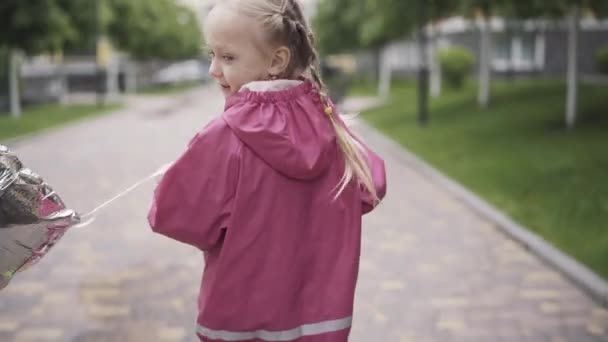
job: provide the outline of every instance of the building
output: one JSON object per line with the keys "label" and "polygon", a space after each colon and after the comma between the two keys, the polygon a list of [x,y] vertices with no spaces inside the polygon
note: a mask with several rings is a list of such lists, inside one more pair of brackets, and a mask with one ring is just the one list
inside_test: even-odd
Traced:
{"label": "building", "polygon": [[[491,62],[492,72],[497,75],[530,75],[551,76],[564,74],[567,69],[567,51],[568,31],[567,22],[550,22],[539,20],[522,21],[512,22],[508,24],[501,18],[493,18],[491,24],[492,58]],[[463,18],[458,17],[445,20],[436,26],[435,31],[437,36],[436,46],[439,50],[454,46],[460,46],[468,48],[479,61],[480,41],[480,34],[479,25]],[[595,61],[595,55],[598,49],[608,45],[608,21],[600,21],[589,19],[582,19],[580,25],[578,48],[579,58],[579,69],[582,74],[593,74],[597,72],[597,67]],[[405,39],[387,45],[381,52],[380,64],[388,65],[394,72],[407,72],[416,70],[418,66],[418,55],[417,44],[414,39]],[[358,58],[362,65],[369,69],[371,62],[371,57]]]}

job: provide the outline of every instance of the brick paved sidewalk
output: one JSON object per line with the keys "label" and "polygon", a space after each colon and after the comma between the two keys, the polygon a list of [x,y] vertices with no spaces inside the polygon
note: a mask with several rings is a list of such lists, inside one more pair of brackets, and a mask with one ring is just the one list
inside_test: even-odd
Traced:
{"label": "brick paved sidewalk", "polygon": [[[364,239],[352,342],[456,341],[608,341],[608,311],[598,307],[579,290],[452,197],[443,189],[387,151],[375,136],[364,133],[365,139],[385,158],[388,169],[389,192],[381,207],[365,218]],[[48,341],[81,342],[104,341],[193,341],[195,302],[200,276],[201,259],[195,250],[151,233],[147,227],[145,217],[153,184],[148,184],[101,214],[92,226],[71,232],[39,265],[17,277],[0,295],[0,341]],[[222,108],[222,100],[215,90],[205,88],[172,102],[174,108],[167,108],[167,101],[153,98],[139,99],[119,113],[75,124],[19,143],[14,147],[27,165],[42,174],[76,210],[86,210],[170,160],[182,150],[192,134]]]}

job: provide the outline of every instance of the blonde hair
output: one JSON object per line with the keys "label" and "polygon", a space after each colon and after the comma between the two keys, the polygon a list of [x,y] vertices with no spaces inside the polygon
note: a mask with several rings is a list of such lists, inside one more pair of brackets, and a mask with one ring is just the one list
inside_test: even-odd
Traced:
{"label": "blonde hair", "polygon": [[335,113],[326,93],[326,88],[318,71],[319,57],[314,44],[315,40],[313,33],[308,24],[301,8],[297,0],[225,0],[223,4],[230,5],[242,14],[254,18],[260,22],[268,35],[269,41],[287,46],[290,50],[291,59],[282,77],[292,77],[296,75],[309,74],[316,85],[327,115],[335,131],[338,144],[345,158],[345,170],[337,187],[336,199],[355,177],[371,195],[374,201],[378,201],[377,192],[373,182],[371,170],[365,149],[340,120],[335,117]]}

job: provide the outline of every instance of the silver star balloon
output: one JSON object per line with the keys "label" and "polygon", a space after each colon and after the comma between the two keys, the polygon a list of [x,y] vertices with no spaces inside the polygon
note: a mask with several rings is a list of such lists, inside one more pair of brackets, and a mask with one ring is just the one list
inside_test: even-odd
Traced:
{"label": "silver star balloon", "polygon": [[39,261],[48,251],[63,235],[68,228],[80,222],[80,217],[76,212],[67,208],[57,193],[39,176],[24,166],[15,154],[6,147],[0,144],[0,289],[6,287],[15,273],[22,271]]}

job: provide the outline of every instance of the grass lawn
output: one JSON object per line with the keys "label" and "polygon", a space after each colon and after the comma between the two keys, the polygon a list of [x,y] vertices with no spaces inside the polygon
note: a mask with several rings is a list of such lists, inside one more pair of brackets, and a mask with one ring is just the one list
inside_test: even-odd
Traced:
{"label": "grass lawn", "polygon": [[[390,102],[386,106],[363,114],[365,119],[449,176],[485,198],[519,222],[591,268],[601,276],[608,280],[608,86],[582,86],[579,122],[576,128],[570,130],[564,129],[565,83],[558,81],[514,81],[493,83],[491,94],[491,106],[485,110],[478,108],[476,101],[476,86],[471,84],[461,91],[448,91],[439,98],[431,101],[430,124],[425,128],[419,127],[416,121],[416,93],[413,84],[395,84]],[[356,94],[368,93],[374,89],[368,86],[355,89]]]}
{"label": "grass lawn", "polygon": [[138,93],[144,95],[174,95],[203,85],[202,81],[194,81],[190,82],[184,82],[172,85],[154,87],[140,90]]}
{"label": "grass lawn", "polygon": [[120,105],[107,105],[100,107],[96,105],[74,105],[64,106],[56,104],[27,107],[23,110],[21,118],[17,119],[12,118],[8,113],[4,113],[0,114],[0,141],[19,136],[24,134],[31,133],[47,128],[60,125],[68,122],[117,109]]}

